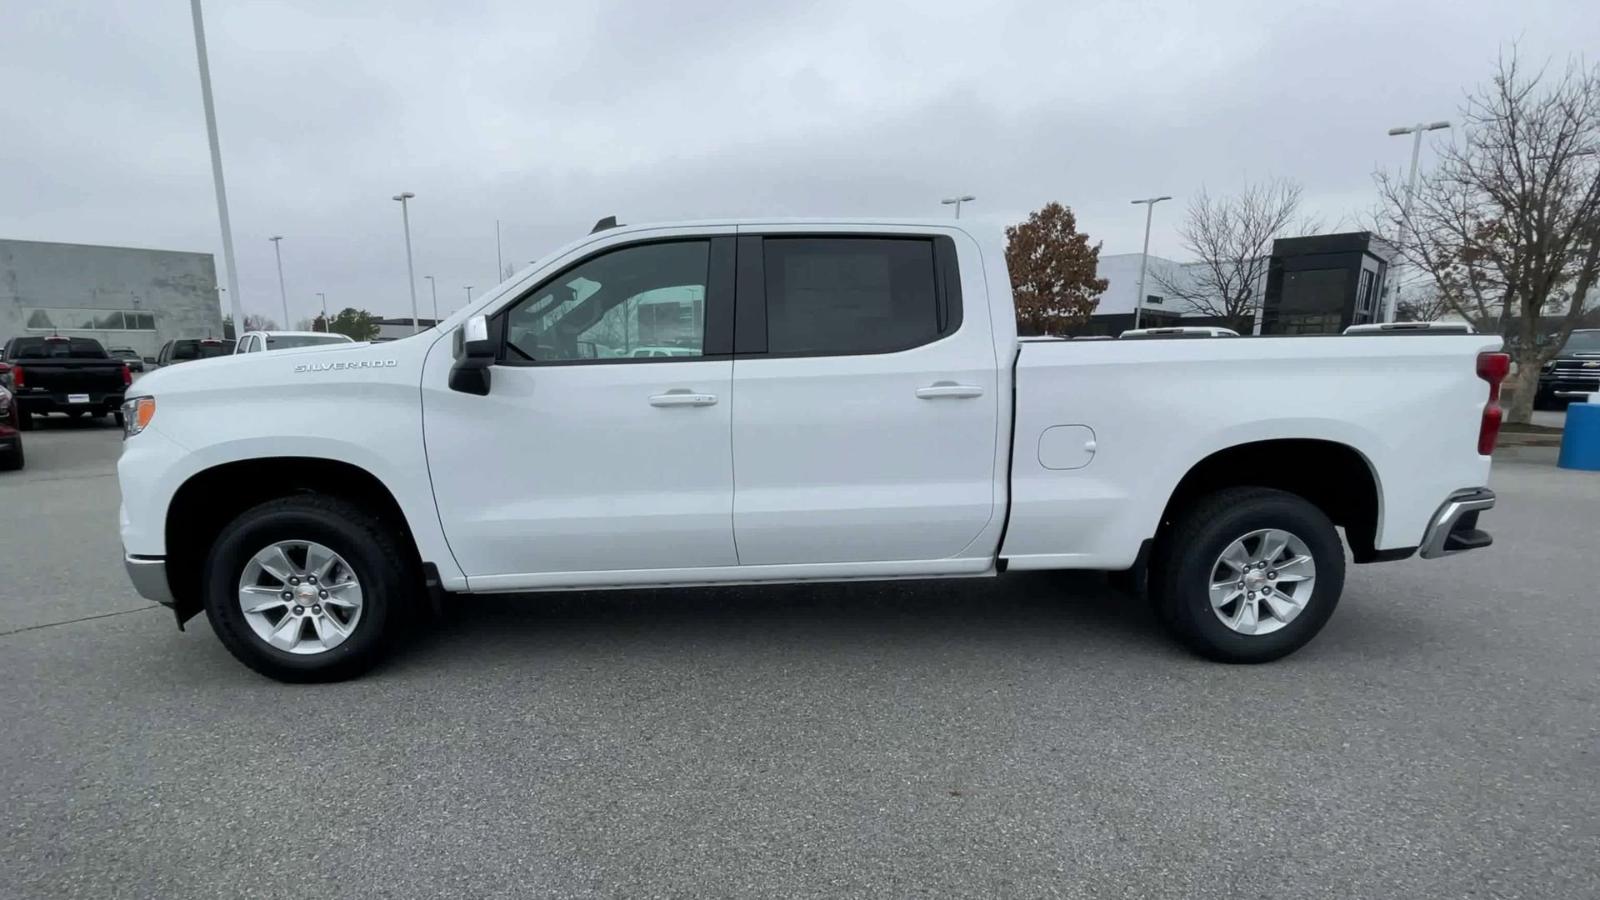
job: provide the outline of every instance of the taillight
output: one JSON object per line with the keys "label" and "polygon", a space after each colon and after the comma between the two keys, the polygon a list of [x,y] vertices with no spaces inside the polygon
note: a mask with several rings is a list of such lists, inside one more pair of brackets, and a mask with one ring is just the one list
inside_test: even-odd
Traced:
{"label": "taillight", "polygon": [[131,370],[128,364],[124,363],[121,368],[122,380],[125,388],[132,385],[132,377]]}
{"label": "taillight", "polygon": [[1502,383],[1509,373],[1510,359],[1508,354],[1501,352],[1483,352],[1478,355],[1476,366],[1477,376],[1489,383],[1489,396],[1482,413],[1478,443],[1478,455],[1490,455],[1495,448],[1503,419],[1503,411],[1499,403]]}
{"label": "taillight", "polygon": [[25,379],[24,368],[20,365],[13,364],[11,368],[11,382],[14,388],[20,388],[25,386]]}

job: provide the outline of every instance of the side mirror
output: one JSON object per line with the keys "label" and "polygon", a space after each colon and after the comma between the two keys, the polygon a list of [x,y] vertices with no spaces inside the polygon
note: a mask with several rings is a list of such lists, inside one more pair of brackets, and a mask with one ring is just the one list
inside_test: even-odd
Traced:
{"label": "side mirror", "polygon": [[491,336],[488,322],[485,316],[477,315],[471,317],[457,329],[453,337],[453,353],[455,361],[450,371],[449,386],[452,390],[479,395],[488,395],[490,388],[490,367],[496,362],[497,348]]}

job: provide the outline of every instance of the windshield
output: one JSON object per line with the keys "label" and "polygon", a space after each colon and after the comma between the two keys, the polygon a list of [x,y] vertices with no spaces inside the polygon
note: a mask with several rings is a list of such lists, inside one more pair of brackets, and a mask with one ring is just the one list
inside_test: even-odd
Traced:
{"label": "windshield", "polygon": [[291,348],[340,343],[350,343],[351,339],[341,334],[328,334],[324,335],[267,335],[267,350],[287,349]]}
{"label": "windshield", "polygon": [[171,360],[190,360],[216,357],[232,354],[234,342],[230,340],[221,341],[211,340],[206,341],[196,340],[178,340],[174,344],[171,356]]}
{"label": "windshield", "polygon": [[1566,353],[1600,353],[1600,330],[1586,330],[1572,332],[1561,352]]}
{"label": "windshield", "polygon": [[108,355],[98,341],[86,338],[24,338],[17,341],[14,351],[15,358],[69,358],[106,359]]}

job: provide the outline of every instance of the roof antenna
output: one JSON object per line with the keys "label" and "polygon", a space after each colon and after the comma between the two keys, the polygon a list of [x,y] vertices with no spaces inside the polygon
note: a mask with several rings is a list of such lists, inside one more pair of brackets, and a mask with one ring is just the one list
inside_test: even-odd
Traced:
{"label": "roof antenna", "polygon": [[601,231],[619,227],[616,216],[612,215],[599,219],[591,230],[590,235]]}

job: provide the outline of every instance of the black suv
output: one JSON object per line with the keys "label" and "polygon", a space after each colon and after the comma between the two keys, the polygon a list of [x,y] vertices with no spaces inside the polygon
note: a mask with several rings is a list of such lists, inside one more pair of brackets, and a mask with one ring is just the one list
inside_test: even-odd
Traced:
{"label": "black suv", "polygon": [[1582,329],[1573,331],[1556,358],[1545,364],[1541,370],[1535,404],[1536,408],[1561,407],[1584,394],[1600,391],[1600,329]]}

